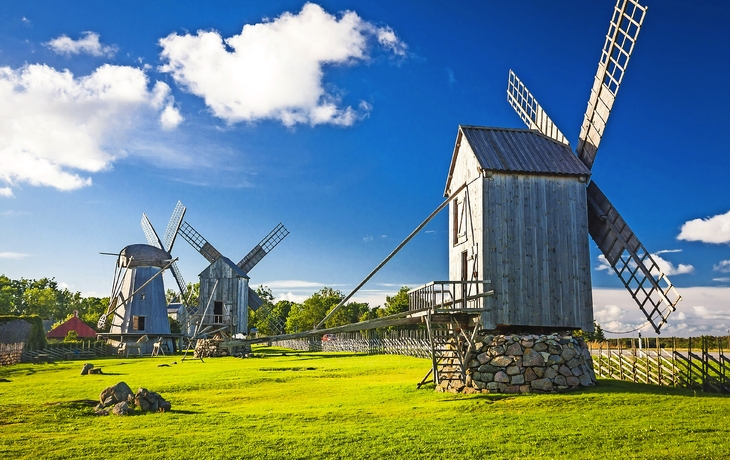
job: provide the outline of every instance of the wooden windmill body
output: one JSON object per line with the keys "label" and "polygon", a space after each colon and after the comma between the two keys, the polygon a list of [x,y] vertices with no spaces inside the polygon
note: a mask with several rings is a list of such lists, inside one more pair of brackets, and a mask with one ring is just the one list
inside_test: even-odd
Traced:
{"label": "wooden windmill body", "polygon": [[[593,330],[593,321],[588,236],[592,237],[657,334],[681,298],[652,257],[590,176],[599,144],[647,9],[635,0],[618,0],[613,12],[575,153],[566,139],[513,71],[509,72],[508,101],[530,129],[512,129],[460,126],[444,195],[451,198],[449,260],[450,279],[466,281],[489,277],[495,294],[484,300],[481,324],[485,329],[539,330],[545,332],[572,329]],[[455,295],[468,300],[475,295],[465,291]]]}

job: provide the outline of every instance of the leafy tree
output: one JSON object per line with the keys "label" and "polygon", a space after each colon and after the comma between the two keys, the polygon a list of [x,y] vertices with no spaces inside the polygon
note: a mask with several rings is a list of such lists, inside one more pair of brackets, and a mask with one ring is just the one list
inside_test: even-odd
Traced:
{"label": "leafy tree", "polygon": [[325,327],[332,327],[359,322],[361,317],[365,314],[370,311],[369,305],[366,303],[351,302],[344,305],[333,314],[325,323]]}
{"label": "leafy tree", "polygon": [[407,286],[402,286],[396,295],[392,296],[386,296],[386,299],[384,312],[384,316],[388,316],[409,311],[408,291],[411,289]]}
{"label": "leafy tree", "polygon": [[601,326],[594,320],[594,332],[587,332],[580,330],[573,331],[573,335],[576,336],[583,337],[585,341],[590,342],[606,342],[606,338],[603,330]]}
{"label": "leafy tree", "polygon": [[70,330],[64,339],[64,342],[75,342],[79,341],[78,333],[74,330]]}
{"label": "leafy tree", "polygon": [[169,316],[168,315],[168,319],[170,328],[170,332],[174,334],[179,333],[183,330],[182,329],[180,322],[176,320]]}
{"label": "leafy tree", "polygon": [[[168,304],[178,302],[185,303],[188,305],[198,305],[200,283],[198,282],[194,283],[187,283],[187,289],[188,297],[185,299],[180,300],[180,294],[177,290],[173,289],[167,289],[165,295],[166,301]],[[186,302],[181,302],[183,300]]]}
{"label": "leafy tree", "polygon": [[344,297],[340,291],[332,289],[328,287],[324,287],[301,304],[292,304],[286,323],[286,328],[287,332],[307,331],[313,329],[326,315],[329,311],[341,301]]}

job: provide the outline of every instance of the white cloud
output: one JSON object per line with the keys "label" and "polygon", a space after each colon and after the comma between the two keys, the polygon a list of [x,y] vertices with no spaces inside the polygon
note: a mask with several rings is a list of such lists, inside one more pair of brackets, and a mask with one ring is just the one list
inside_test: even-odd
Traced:
{"label": "white cloud", "polygon": [[[730,322],[730,313],[727,308],[730,303],[730,287],[684,287],[677,290],[683,299],[677,306],[677,310],[670,314],[667,323],[661,328],[661,335],[665,337],[680,336],[696,336],[704,334],[713,335],[723,335],[727,333],[727,326]],[[652,326],[646,323],[646,318],[626,289],[593,288],[594,318],[606,331],[623,332],[630,331],[640,327],[643,336],[655,336]],[[636,337],[637,331],[619,336],[632,336]]]}
{"label": "white cloud", "polygon": [[730,282],[730,277],[721,277],[719,278],[714,278],[711,280],[718,282],[725,283]]}
{"label": "white cloud", "polygon": [[172,34],[160,40],[162,59],[167,62],[159,70],[171,73],[176,82],[188,91],[204,99],[214,115],[230,123],[268,119],[274,119],[290,127],[299,123],[349,126],[369,113],[370,105],[363,101],[357,109],[342,106],[338,95],[323,88],[323,80],[325,65],[351,65],[366,59],[373,38],[384,48],[397,55],[404,55],[406,47],[389,27],[378,27],[360,18],[355,12],[347,11],[338,19],[315,4],[307,3],[298,14],[285,13],[274,20],[252,25],[245,25],[241,33],[225,39],[216,31],[198,31],[196,35],[187,34],[183,35]]}
{"label": "white cloud", "polygon": [[12,197],[14,196],[11,188],[7,187],[0,187],[0,196],[5,197]]}
{"label": "white cloud", "polygon": [[363,237],[363,241],[367,243],[373,241],[374,237],[370,235],[366,235],[368,236]]}
{"label": "white cloud", "polygon": [[723,273],[730,273],[730,260],[722,260],[717,264],[713,266],[713,270],[716,271]]}
{"label": "white cloud", "polygon": [[171,101],[170,88],[164,83],[158,82],[148,91],[148,77],[139,69],[126,66],[103,65],[87,76],[76,78],[69,70],[59,71],[48,66],[33,64],[14,70],[8,67],[0,67],[0,119],[7,120],[0,124],[0,182],[10,187],[23,182],[33,185],[51,186],[61,190],[71,190],[90,185],[91,178],[82,176],[78,172],[97,172],[107,169],[116,158],[124,155],[121,146],[125,132],[137,122],[142,122],[146,113],[153,114]]}
{"label": "white cloud", "polygon": [[608,273],[612,273],[613,269],[603,254],[602,254],[598,256],[598,264],[594,269],[594,270],[599,271],[605,271]]}
{"label": "white cloud", "polygon": [[302,280],[275,280],[267,282],[259,284],[262,286],[266,286],[272,289],[292,289],[311,288],[315,288],[327,286],[333,287],[332,283],[328,285],[318,282],[314,282]]}
{"label": "white cloud", "polygon": [[714,216],[704,219],[697,219],[691,220],[682,225],[680,233],[676,238],[680,240],[695,241],[717,244],[730,243],[730,210],[727,213]]}
{"label": "white cloud", "polygon": [[163,129],[169,130],[175,128],[184,120],[178,109],[171,104],[168,104],[163,110],[160,116],[160,123]]}
{"label": "white cloud", "polygon": [[[663,273],[668,276],[694,273],[694,266],[687,264],[679,264],[676,266],[672,263],[659,256],[659,254],[681,252],[681,250],[662,250],[652,255],[652,258]],[[594,270],[599,271],[605,271],[608,273],[612,273],[613,269],[608,262],[604,255],[598,255],[598,265],[594,267]],[[630,266],[634,267],[636,266],[632,261]]]}
{"label": "white cloud", "polygon": [[86,53],[95,56],[101,56],[112,57],[119,49],[115,46],[105,46],[101,45],[98,34],[90,31],[85,31],[83,37],[77,40],[73,40],[65,35],[63,35],[43,44],[58,54],[64,54],[69,55]]}
{"label": "white cloud", "polygon": [[677,252],[675,251],[661,251],[657,253],[652,255],[652,257],[663,273],[668,276],[685,274],[689,274],[694,272],[694,266],[687,264],[681,264],[681,263],[676,266],[672,263],[662,258],[658,254],[662,253]]}
{"label": "white cloud", "polygon": [[29,254],[13,252],[0,252],[0,259],[20,259],[24,258],[29,257]]}
{"label": "white cloud", "polygon": [[730,320],[730,312],[724,311],[715,311],[711,310],[704,306],[693,306],[692,309],[695,315],[702,319],[717,320]]}

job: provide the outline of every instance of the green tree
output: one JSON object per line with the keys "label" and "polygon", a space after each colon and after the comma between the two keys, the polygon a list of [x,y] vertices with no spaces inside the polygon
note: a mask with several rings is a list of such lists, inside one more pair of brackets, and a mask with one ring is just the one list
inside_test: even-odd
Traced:
{"label": "green tree", "polygon": [[384,316],[388,316],[408,311],[409,307],[408,292],[411,289],[407,286],[402,286],[396,295],[392,296],[386,296],[386,299],[384,311]]}
{"label": "green tree", "polygon": [[79,341],[78,333],[74,330],[70,330],[64,339],[64,342],[75,342]]}
{"label": "green tree", "polygon": [[361,317],[370,310],[368,303],[349,302],[338,309],[325,323],[325,327],[333,327],[355,323],[359,322]]}
{"label": "green tree", "polygon": [[601,326],[594,320],[594,332],[586,332],[582,330],[577,330],[573,331],[573,336],[583,337],[585,341],[590,342],[605,342],[606,338],[603,330]]}
{"label": "green tree", "polygon": [[286,329],[288,333],[312,330],[326,315],[329,311],[341,301],[344,297],[340,291],[332,289],[328,287],[325,287],[300,304],[292,304],[286,323]]}

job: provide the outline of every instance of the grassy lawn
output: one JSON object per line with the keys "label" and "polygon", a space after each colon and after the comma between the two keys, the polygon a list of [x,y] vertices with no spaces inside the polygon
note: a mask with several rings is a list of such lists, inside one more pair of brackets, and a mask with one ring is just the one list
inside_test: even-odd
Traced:
{"label": "grassy lawn", "polygon": [[[91,362],[106,374],[81,376],[82,361],[35,365],[25,364],[0,368],[0,396],[0,458],[135,458],[186,459],[209,458],[579,458],[730,458],[730,397],[604,380],[595,389],[559,395],[460,395],[435,393],[432,388],[417,390],[415,385],[429,368],[430,360],[390,355],[365,356],[340,353],[281,353],[281,349],[261,348],[256,351],[263,357],[250,359],[224,358],[180,362],[181,356],[137,359],[98,359]],[[101,390],[120,381],[126,381],[133,390],[144,387],[157,392],[172,403],[172,412],[100,417],[89,407],[73,400],[97,399]],[[157,365],[175,361],[179,364],[162,367]]]}

